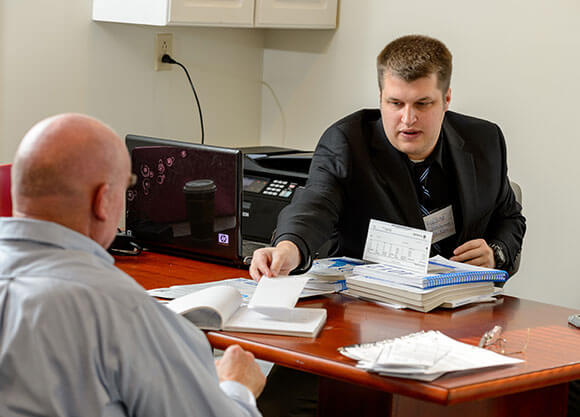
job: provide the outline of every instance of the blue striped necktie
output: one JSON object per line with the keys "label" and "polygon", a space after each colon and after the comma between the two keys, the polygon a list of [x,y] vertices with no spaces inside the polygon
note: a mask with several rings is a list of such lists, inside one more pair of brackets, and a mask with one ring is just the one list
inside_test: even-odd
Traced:
{"label": "blue striped necktie", "polygon": [[419,199],[419,206],[423,216],[427,216],[429,214],[429,210],[423,205],[430,200],[431,196],[428,189],[427,190],[426,184],[427,178],[430,170],[430,166],[427,166],[424,170],[419,177],[419,190],[422,198]]}
{"label": "blue striped necktie", "polygon": [[[418,180],[420,197],[419,198],[419,207],[421,212],[424,217],[430,214],[430,212],[426,207],[431,199],[431,195],[427,187],[427,180],[430,170],[431,166],[429,165],[423,167],[418,165],[416,167],[420,173]],[[439,244],[433,242],[432,247],[432,251],[434,250],[436,254],[441,254],[441,249]],[[422,167],[424,169],[422,173],[421,171]]]}

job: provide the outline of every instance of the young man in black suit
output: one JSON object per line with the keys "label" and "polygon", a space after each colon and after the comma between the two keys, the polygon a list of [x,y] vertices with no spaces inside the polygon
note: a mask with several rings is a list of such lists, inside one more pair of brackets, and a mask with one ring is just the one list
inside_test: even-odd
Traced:
{"label": "young man in black suit", "polygon": [[[280,214],[272,247],[254,252],[250,273],[257,281],[262,275],[274,276],[307,270],[321,247],[330,247],[330,254],[362,257],[370,218],[426,229],[425,217],[433,213],[444,214],[451,225],[443,235],[434,235],[433,251],[453,260],[481,266],[502,268],[514,274],[525,231],[525,221],[508,180],[505,141],[498,126],[490,122],[448,111],[451,98],[450,82],[452,65],[451,53],[440,41],[424,36],[411,35],[397,39],[386,46],[377,58],[380,109],[358,111],[337,122],[326,130],[316,148],[306,186]],[[316,414],[317,377],[275,365],[268,378],[268,387],[261,397],[259,407],[265,416],[303,416]]]}
{"label": "young man in black suit", "polygon": [[506,147],[503,135],[498,126],[490,122],[448,111],[451,98],[450,82],[452,65],[451,53],[441,41],[424,36],[411,35],[397,39],[386,46],[376,59],[380,92],[380,109],[358,111],[333,124],[322,136],[315,152],[306,186],[280,214],[272,247],[255,251],[250,271],[253,278],[282,275],[307,269],[323,245],[330,246],[329,253],[360,258],[364,248],[369,220],[374,219],[425,229],[425,216],[445,210],[453,227],[445,236],[434,236],[433,254],[437,253],[453,260],[481,266],[505,269],[512,275],[517,269],[517,261],[526,227],[520,204],[516,201],[507,176]]}

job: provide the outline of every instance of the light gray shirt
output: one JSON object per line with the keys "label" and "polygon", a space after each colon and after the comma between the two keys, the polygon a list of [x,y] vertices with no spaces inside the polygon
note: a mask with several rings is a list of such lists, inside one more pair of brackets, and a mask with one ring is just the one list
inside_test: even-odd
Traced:
{"label": "light gray shirt", "polygon": [[236,382],[219,383],[210,347],[204,334],[189,322],[149,297],[133,279],[115,267],[113,258],[93,240],[55,223],[27,219],[1,218],[0,223],[0,416],[156,416],[259,416],[254,399],[246,387]]}

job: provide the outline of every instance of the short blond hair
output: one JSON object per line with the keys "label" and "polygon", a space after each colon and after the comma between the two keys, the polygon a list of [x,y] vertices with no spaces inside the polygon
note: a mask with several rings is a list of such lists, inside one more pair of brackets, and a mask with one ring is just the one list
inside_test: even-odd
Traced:
{"label": "short blond hair", "polygon": [[408,35],[399,38],[389,43],[381,52],[377,57],[377,65],[378,81],[380,90],[382,93],[385,72],[389,72],[394,75],[408,82],[414,81],[420,78],[427,77],[432,74],[436,74],[439,88],[444,95],[449,90],[452,68],[452,55],[446,46],[440,41],[436,39],[421,35]]}

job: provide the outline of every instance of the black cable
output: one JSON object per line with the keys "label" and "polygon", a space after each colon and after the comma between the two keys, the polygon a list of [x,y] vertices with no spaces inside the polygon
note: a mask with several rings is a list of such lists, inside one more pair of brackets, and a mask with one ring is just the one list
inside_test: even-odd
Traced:
{"label": "black cable", "polygon": [[175,64],[181,67],[184,71],[187,77],[191,87],[192,88],[199,112],[200,121],[201,129],[201,144],[204,144],[204,126],[201,107],[195,88],[187,69],[184,65],[176,61],[168,54],[164,54],[161,60],[162,62],[171,64]]}

